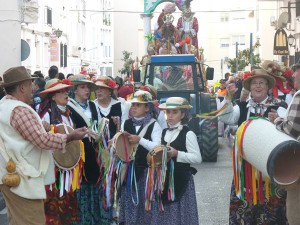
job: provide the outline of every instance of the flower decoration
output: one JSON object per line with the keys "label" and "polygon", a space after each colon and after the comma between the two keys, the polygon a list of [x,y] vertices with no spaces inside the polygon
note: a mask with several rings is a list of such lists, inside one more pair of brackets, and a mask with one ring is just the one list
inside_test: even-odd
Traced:
{"label": "flower decoration", "polygon": [[140,95],[135,97],[140,101],[145,102],[151,101],[153,100],[149,98],[149,95],[145,94]]}
{"label": "flower decoration", "polygon": [[251,72],[245,72],[243,76],[243,79],[246,79],[252,75]]}
{"label": "flower decoration", "polygon": [[59,83],[67,85],[72,85],[70,80],[68,79],[64,79],[62,80],[58,80],[58,84]]}
{"label": "flower decoration", "polygon": [[108,86],[113,89],[116,87],[116,83],[112,80],[110,79],[108,79],[103,82]]}

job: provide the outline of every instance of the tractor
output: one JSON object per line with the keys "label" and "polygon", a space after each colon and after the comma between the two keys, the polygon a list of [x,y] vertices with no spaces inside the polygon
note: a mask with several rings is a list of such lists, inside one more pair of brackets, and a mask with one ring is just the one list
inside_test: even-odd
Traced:
{"label": "tractor", "polygon": [[203,66],[196,60],[194,55],[182,54],[180,55],[155,55],[151,56],[150,62],[146,65],[144,79],[144,84],[150,84],[157,88],[157,97],[160,103],[165,102],[168,97],[182,97],[187,99],[193,107],[191,110],[192,117],[188,124],[190,130],[194,131],[197,136],[199,145],[203,160],[207,162],[217,162],[218,144],[218,120],[217,118],[210,120],[201,119],[199,115],[216,110],[216,99],[210,96],[210,94],[206,92],[206,80],[212,80],[214,70],[210,67],[206,68],[205,74],[203,74]]}

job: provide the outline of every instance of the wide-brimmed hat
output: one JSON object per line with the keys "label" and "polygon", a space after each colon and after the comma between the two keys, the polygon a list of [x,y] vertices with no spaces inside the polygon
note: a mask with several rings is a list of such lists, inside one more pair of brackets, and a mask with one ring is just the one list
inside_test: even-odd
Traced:
{"label": "wide-brimmed hat", "polygon": [[77,75],[74,75],[69,78],[69,79],[71,82],[71,84],[75,86],[75,85],[79,85],[86,84],[91,85],[93,87],[95,86],[94,82],[91,82],[93,81],[87,79],[86,76],[85,76],[81,74]]}
{"label": "wide-brimmed hat", "polygon": [[8,87],[25,81],[34,79],[28,72],[26,68],[23,66],[19,66],[17,67],[13,67],[5,71],[3,75],[3,82],[1,83],[1,87]]}
{"label": "wide-brimmed hat", "polygon": [[47,94],[55,92],[68,88],[72,87],[70,80],[66,79],[62,80],[56,79],[52,79],[48,81],[45,86],[45,90],[39,93],[40,96],[45,97]]}
{"label": "wide-brimmed hat", "polygon": [[165,103],[160,104],[158,107],[163,110],[168,109],[188,109],[192,108],[192,107],[186,99],[181,97],[171,97],[167,99]]}
{"label": "wide-brimmed hat", "polygon": [[276,62],[270,60],[266,60],[261,64],[261,68],[267,71],[268,74],[275,77],[283,79],[286,79],[282,76],[283,72],[283,71],[280,65]]}
{"label": "wide-brimmed hat", "polygon": [[245,89],[250,91],[250,89],[251,81],[255,78],[263,78],[267,80],[268,81],[268,85],[269,89],[271,89],[275,86],[275,82],[276,82],[274,78],[270,75],[269,74],[266,70],[262,69],[255,69],[251,71],[251,76],[250,76],[243,81],[243,86]]}
{"label": "wide-brimmed hat", "polygon": [[95,85],[99,87],[103,87],[111,89],[114,89],[118,87],[115,81],[114,81],[108,77],[104,76],[100,76],[96,81],[95,79]]}
{"label": "wide-brimmed hat", "polygon": [[135,92],[132,98],[133,99],[128,100],[129,102],[134,103],[150,103],[157,102],[152,100],[152,96],[149,92],[141,90],[139,90]]}

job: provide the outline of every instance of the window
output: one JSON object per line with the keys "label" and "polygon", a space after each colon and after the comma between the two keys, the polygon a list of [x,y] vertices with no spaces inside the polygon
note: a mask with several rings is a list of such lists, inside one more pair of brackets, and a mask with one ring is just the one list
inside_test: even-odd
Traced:
{"label": "window", "polygon": [[239,45],[245,45],[245,35],[233,35],[232,38],[232,45],[235,45],[236,43],[237,41]]}
{"label": "window", "polygon": [[65,45],[61,43],[60,46],[60,67],[67,67],[67,47],[66,43]]}
{"label": "window", "polygon": [[220,17],[220,21],[223,22],[228,22],[229,20],[229,13],[221,13]]}
{"label": "window", "polygon": [[52,8],[48,7],[46,7],[46,24],[50,26],[52,26]]}
{"label": "window", "polygon": [[220,41],[220,46],[221,48],[225,48],[229,47],[229,42],[230,44],[229,38],[221,38]]}

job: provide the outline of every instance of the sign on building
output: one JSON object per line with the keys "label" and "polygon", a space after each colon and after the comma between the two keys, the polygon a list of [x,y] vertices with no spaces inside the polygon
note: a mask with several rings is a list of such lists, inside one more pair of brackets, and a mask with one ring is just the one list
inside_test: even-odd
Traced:
{"label": "sign on building", "polygon": [[288,42],[287,35],[284,29],[278,29],[275,34],[274,41],[274,45],[273,54],[276,55],[289,55]]}

